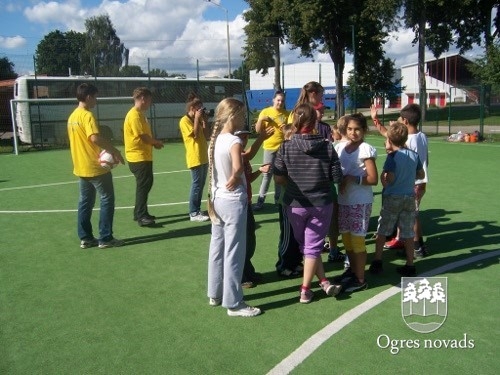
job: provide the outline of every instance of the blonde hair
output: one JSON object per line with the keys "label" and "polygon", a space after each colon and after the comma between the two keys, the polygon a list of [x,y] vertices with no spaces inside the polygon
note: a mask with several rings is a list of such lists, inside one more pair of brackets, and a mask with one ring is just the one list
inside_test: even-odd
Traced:
{"label": "blonde hair", "polygon": [[347,123],[347,116],[343,115],[345,116],[342,116],[337,120],[336,129],[342,137],[345,137],[346,135]]}
{"label": "blonde hair", "polygon": [[404,124],[400,122],[394,122],[396,123],[391,123],[388,129],[387,128],[387,133],[386,135],[392,144],[398,147],[404,147],[408,137],[408,129],[405,124]]}
{"label": "blonde hair", "polygon": [[215,110],[214,119],[214,123],[208,149],[209,159],[209,173],[208,196],[208,213],[211,220],[215,225],[221,222],[214,208],[211,194],[214,171],[214,152],[216,140],[223,128],[227,125],[229,126],[231,131],[234,131],[235,125],[241,125],[239,124],[234,124],[233,119],[238,115],[245,111],[245,107],[242,102],[234,98],[224,98],[218,105]]}
{"label": "blonde hair", "polygon": [[281,130],[283,133],[285,141],[286,140],[290,140],[295,132],[295,129],[293,125],[291,124],[286,124],[282,126]]}

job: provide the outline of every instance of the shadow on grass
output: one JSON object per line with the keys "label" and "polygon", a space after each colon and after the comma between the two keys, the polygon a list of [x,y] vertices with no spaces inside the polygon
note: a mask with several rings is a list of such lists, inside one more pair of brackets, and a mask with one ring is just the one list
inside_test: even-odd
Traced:
{"label": "shadow on grass", "polygon": [[[211,227],[210,222],[206,222],[206,225],[194,225],[184,228],[168,230],[165,232],[127,238],[123,239],[125,243],[124,246],[137,244],[154,242],[176,238],[188,237],[200,235],[205,235],[211,233]],[[143,227],[146,232],[149,229],[153,229],[162,228],[164,224],[170,224],[181,221],[186,221],[185,214],[182,219],[171,221],[158,222],[158,220],[154,226]]]}

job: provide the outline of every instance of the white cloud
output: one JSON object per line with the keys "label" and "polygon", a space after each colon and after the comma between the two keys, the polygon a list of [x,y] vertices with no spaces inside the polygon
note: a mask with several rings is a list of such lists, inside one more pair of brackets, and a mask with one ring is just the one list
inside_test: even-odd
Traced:
{"label": "white cloud", "polygon": [[[118,1],[104,0],[94,7],[84,7],[87,2],[76,0],[69,0],[61,2],[51,1],[39,3],[24,10],[25,15],[31,22],[50,26],[53,31],[59,24],[62,31],[73,30],[81,32],[85,30],[84,21],[90,17],[104,14],[108,14],[119,38],[129,50],[129,64],[138,65],[146,70],[148,57],[152,68],[164,69],[171,73],[184,73],[193,77],[198,62],[202,75],[227,75],[227,52],[226,21],[222,15],[220,20],[212,21],[204,19],[203,13],[210,4],[201,0],[166,1],[162,0],[126,0]],[[417,61],[417,48],[412,46],[413,30],[399,30],[391,36],[385,46],[387,57],[394,59],[397,67]],[[242,61],[242,48],[245,43],[244,20],[241,14],[230,21],[231,70],[239,67]],[[291,64],[312,60],[298,57],[301,51],[291,50],[289,45],[280,46],[282,64]],[[8,44],[25,43],[21,37],[0,39],[0,46]],[[328,54],[315,54],[314,61],[321,62],[332,62]],[[346,62],[352,61],[351,56],[346,55]]]}
{"label": "white cloud", "polygon": [[0,36],[0,48],[11,49],[13,49],[20,48],[26,45],[26,40],[24,37],[20,36],[8,37],[4,37]]}

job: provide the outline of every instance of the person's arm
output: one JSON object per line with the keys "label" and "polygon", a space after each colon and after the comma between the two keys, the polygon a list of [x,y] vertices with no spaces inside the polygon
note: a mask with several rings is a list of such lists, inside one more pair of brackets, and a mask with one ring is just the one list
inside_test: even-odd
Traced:
{"label": "person's arm", "polygon": [[273,134],[274,134],[274,127],[261,127],[257,138],[251,146],[244,151],[242,155],[244,161],[249,161],[253,159],[257,153],[261,146],[263,142],[267,139]]}
{"label": "person's arm", "polygon": [[383,124],[382,124],[378,118],[377,109],[375,105],[373,103],[370,108],[371,117],[373,121],[376,128],[382,136],[386,136],[387,130]]}
{"label": "person's arm", "polygon": [[193,122],[193,138],[197,138],[201,136],[202,135],[206,138],[205,134],[204,133],[204,127],[203,123],[204,119],[204,110],[205,109],[201,108],[195,112],[195,114]]}
{"label": "person's arm", "polygon": [[250,181],[247,181],[247,183],[250,183],[256,180],[261,174],[262,173],[269,173],[271,166],[270,164],[264,164],[258,168],[258,170],[252,172],[250,176]]}
{"label": "person's arm", "polygon": [[369,185],[374,186],[378,184],[378,174],[377,169],[374,158],[368,158],[364,160],[364,162],[366,170],[366,176],[361,176],[361,178],[359,182],[357,182],[361,185]]}
{"label": "person's arm", "polygon": [[230,153],[232,161],[232,173],[226,185],[226,187],[229,191],[234,190],[237,186],[241,184],[242,180],[242,176],[244,169],[241,155],[242,151],[242,146],[240,143],[236,143],[231,146]]}
{"label": "person's arm", "polygon": [[119,160],[121,164],[125,164],[123,157],[121,154],[121,152],[112,145],[110,140],[98,134],[92,134],[89,138],[92,143],[112,154],[115,158]]}
{"label": "person's arm", "polygon": [[145,144],[149,144],[153,146],[154,148],[159,149],[163,148],[164,146],[163,142],[154,138],[147,134],[141,134],[139,137],[143,143],[144,142]]}

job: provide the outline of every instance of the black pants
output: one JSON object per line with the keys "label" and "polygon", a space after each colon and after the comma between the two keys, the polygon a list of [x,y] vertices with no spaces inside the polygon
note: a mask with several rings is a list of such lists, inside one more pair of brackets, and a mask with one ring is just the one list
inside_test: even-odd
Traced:
{"label": "black pants", "polygon": [[294,271],[296,267],[302,264],[303,259],[303,255],[300,251],[298,243],[294,236],[292,227],[287,216],[283,205],[279,203],[279,216],[280,234],[278,248],[278,260],[276,264],[276,268],[278,272],[284,271],[286,269]]}
{"label": "black pants", "polygon": [[136,193],[134,213],[134,220],[138,220],[144,217],[149,214],[147,204],[148,196],[153,184],[153,172],[152,161],[143,161],[141,162],[130,162],[128,163],[130,171],[134,174],[136,181]]}
{"label": "black pants", "polygon": [[250,203],[247,210],[247,228],[246,247],[246,251],[244,268],[242,278],[242,282],[254,281],[255,273],[255,269],[251,261],[256,249],[256,233],[255,235],[256,228],[255,217]]}

